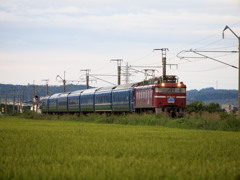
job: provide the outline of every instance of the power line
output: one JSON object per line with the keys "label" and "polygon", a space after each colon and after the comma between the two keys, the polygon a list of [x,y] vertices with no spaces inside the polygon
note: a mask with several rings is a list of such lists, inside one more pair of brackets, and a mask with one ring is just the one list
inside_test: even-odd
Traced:
{"label": "power line", "polygon": [[114,84],[110,82],[105,80],[92,75],[88,75],[90,76],[97,79],[110,84],[115,86],[117,84]]}
{"label": "power line", "polygon": [[[199,53],[202,52],[207,52],[222,53],[227,53],[225,52],[232,53],[236,53],[239,51],[200,51],[194,50],[190,49],[192,50],[184,50],[178,53],[177,56],[178,58],[182,59],[187,58],[200,59],[204,58],[213,60],[217,62],[221,63],[234,68],[238,69],[239,68],[235,66],[224,62],[219,60],[206,55]],[[185,53],[188,52],[186,53],[191,52],[198,55],[200,56],[191,56],[183,57],[185,56],[180,56],[181,53]]]}
{"label": "power line", "polygon": [[206,45],[198,48],[196,49],[202,49],[214,44],[218,43],[219,42],[223,40],[221,39],[219,39]]}

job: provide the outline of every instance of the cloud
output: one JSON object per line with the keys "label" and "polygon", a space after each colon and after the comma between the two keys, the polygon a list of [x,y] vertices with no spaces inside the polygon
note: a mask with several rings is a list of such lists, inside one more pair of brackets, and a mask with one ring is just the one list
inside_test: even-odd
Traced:
{"label": "cloud", "polygon": [[[32,79],[43,78],[47,71],[54,81],[56,75],[64,71],[67,63],[72,65],[73,70],[67,69],[68,73],[73,71],[78,72],[81,67],[93,69],[97,67],[104,66],[104,70],[110,72],[115,66],[115,64],[108,65],[111,58],[123,58],[127,61],[152,52],[152,48],[170,47],[170,54],[173,48],[177,46],[185,50],[187,42],[197,41],[194,46],[203,46],[197,40],[210,35],[214,34],[214,38],[204,41],[205,45],[217,40],[216,37],[221,38],[221,32],[225,25],[230,25],[239,21],[240,12],[236,6],[239,4],[239,0],[174,0],[170,1],[146,0],[100,0],[36,0],[32,1],[28,0],[11,0],[0,4],[0,36],[1,40],[0,47],[1,62],[4,61],[4,68],[0,69],[1,77],[7,77],[12,65],[16,64],[13,69],[17,71],[19,67],[27,66],[25,70],[31,73],[25,74],[20,71],[22,78],[31,83]],[[160,55],[146,58],[137,62],[144,64],[159,63]],[[200,63],[195,66],[190,63],[187,67],[194,70],[200,68]],[[5,81],[12,81],[18,78],[12,77]],[[34,67],[39,66],[35,74]],[[28,74],[33,74],[35,76],[28,77]],[[176,54],[171,54],[175,59]],[[47,63],[50,67],[45,67]],[[189,73],[185,76],[186,80]],[[226,43],[227,39],[223,41]],[[42,72],[43,67],[45,71]]]}
{"label": "cloud", "polygon": [[63,14],[68,15],[72,16],[70,15],[86,14],[92,13],[92,11],[91,11],[87,8],[82,8],[70,6],[68,7],[53,8],[39,9],[31,9],[26,12],[27,14],[32,15],[41,15],[46,14],[46,15]]}
{"label": "cloud", "polygon": [[204,24],[212,25],[227,21],[233,22],[238,20],[238,16],[224,15],[219,15],[203,13],[199,13],[179,11],[173,12],[162,11],[154,9],[144,9],[140,11],[132,13],[123,13],[119,12],[106,15],[100,15],[90,9],[86,8],[81,8],[69,6],[69,7],[58,8],[36,9],[32,9],[22,12],[10,12],[0,11],[0,22],[12,22],[21,23],[27,26],[48,27],[65,27],[75,28],[95,30],[110,30],[127,32],[143,32],[148,33],[167,32],[179,28],[184,30],[182,31],[186,31],[186,27],[191,28],[190,24],[195,27]]}

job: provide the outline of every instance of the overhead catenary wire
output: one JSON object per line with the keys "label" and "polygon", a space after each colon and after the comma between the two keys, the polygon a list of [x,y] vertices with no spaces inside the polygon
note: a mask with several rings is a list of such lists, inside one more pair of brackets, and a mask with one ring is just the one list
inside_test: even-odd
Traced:
{"label": "overhead catenary wire", "polygon": [[97,79],[112,85],[116,86],[117,85],[105,80],[97,77],[89,74],[89,76],[90,76]]}
{"label": "overhead catenary wire", "polygon": [[194,53],[204,57],[215,61],[226,65],[237,69],[239,68],[235,66],[224,62],[211,57],[207,56],[196,51],[191,51]]}
{"label": "overhead catenary wire", "polygon": [[226,65],[237,69],[239,68],[235,66],[224,62],[214,58],[200,53],[201,52],[213,52],[217,53],[221,52],[226,53],[226,52],[231,53],[236,53],[239,51],[201,51],[195,50],[189,49],[191,50],[184,50],[178,53],[177,56],[178,58],[183,59],[186,57],[184,56],[178,56],[182,53],[191,52],[200,56],[187,56],[186,58],[198,59],[201,58],[199,59],[203,58],[210,59],[215,61]]}

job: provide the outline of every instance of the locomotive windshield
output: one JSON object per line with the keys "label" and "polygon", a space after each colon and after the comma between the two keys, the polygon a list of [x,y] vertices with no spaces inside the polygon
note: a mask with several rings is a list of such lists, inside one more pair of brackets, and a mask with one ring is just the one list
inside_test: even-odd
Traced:
{"label": "locomotive windshield", "polygon": [[168,88],[156,87],[155,90],[156,93],[186,93],[186,88]]}
{"label": "locomotive windshield", "polygon": [[186,88],[172,88],[172,92],[175,93],[186,93]]}
{"label": "locomotive windshield", "polygon": [[157,88],[159,87],[155,88],[155,92],[160,93],[170,93],[171,92],[171,88]]}

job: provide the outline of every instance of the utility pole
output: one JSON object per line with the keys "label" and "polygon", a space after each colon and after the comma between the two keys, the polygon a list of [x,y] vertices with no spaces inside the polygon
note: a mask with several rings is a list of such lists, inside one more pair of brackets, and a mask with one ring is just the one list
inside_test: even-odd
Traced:
{"label": "utility pole", "polygon": [[64,88],[64,92],[66,92],[66,85],[65,74],[66,72],[64,70],[64,78],[60,77],[62,76],[57,75],[56,79],[56,81],[58,77],[62,80]]}
{"label": "utility pole", "polygon": [[167,64],[166,55],[166,51],[168,51],[168,48],[162,48],[160,49],[153,49],[153,51],[157,51],[158,50],[162,51],[162,61],[163,75],[164,80],[166,76],[166,65],[169,65],[171,69],[171,66],[173,65],[177,66],[177,64],[171,64]]}
{"label": "utility pole", "polygon": [[21,99],[20,102],[20,113],[23,113],[23,109],[24,97],[24,87],[22,90],[22,97],[19,99]]}
{"label": "utility pole", "polygon": [[130,74],[129,73],[128,62],[126,64],[126,72],[125,83],[128,84],[129,82],[129,76]]}
{"label": "utility pole", "polygon": [[159,49],[153,49],[153,51],[160,50],[162,51],[162,61],[163,73],[163,77],[167,76],[166,75],[166,64],[167,66],[166,61],[166,51],[168,51],[168,48],[163,48]]}
{"label": "utility pole", "polygon": [[109,61],[116,61],[117,63],[118,79],[118,85],[122,84],[121,83],[121,62],[124,60],[120,59],[112,59]]}
{"label": "utility pole", "polygon": [[[32,102],[32,106],[34,112],[34,98],[36,94],[35,87],[35,81],[33,81],[32,88],[32,96],[31,98]],[[32,84],[28,83],[28,86]]]}
{"label": "utility pole", "polygon": [[34,97],[36,93],[35,92],[35,86],[33,81],[32,92],[32,101],[33,113],[35,111],[34,106]]}
{"label": "utility pole", "polygon": [[222,36],[224,40],[224,31],[228,29],[229,30],[233,33],[236,38],[237,36],[238,42],[238,47],[239,53],[238,51],[239,56],[238,61],[239,59],[238,75],[238,114],[240,117],[240,36],[237,35],[232,29],[227,26],[223,29]]}
{"label": "utility pole", "polygon": [[83,70],[79,70],[81,71],[85,71],[86,73],[86,89],[89,89],[89,75],[90,69],[85,69]]}
{"label": "utility pole", "polygon": [[8,101],[7,97],[8,99],[8,94],[6,92],[5,97],[5,114],[7,114],[7,108]]}
{"label": "utility pole", "polygon": [[13,114],[15,114],[15,107],[16,93],[16,89],[14,87],[13,92]]}
{"label": "utility pole", "polygon": [[41,81],[45,81],[46,83],[46,95],[47,97],[49,93],[48,92],[48,85],[49,79],[44,79]]}

